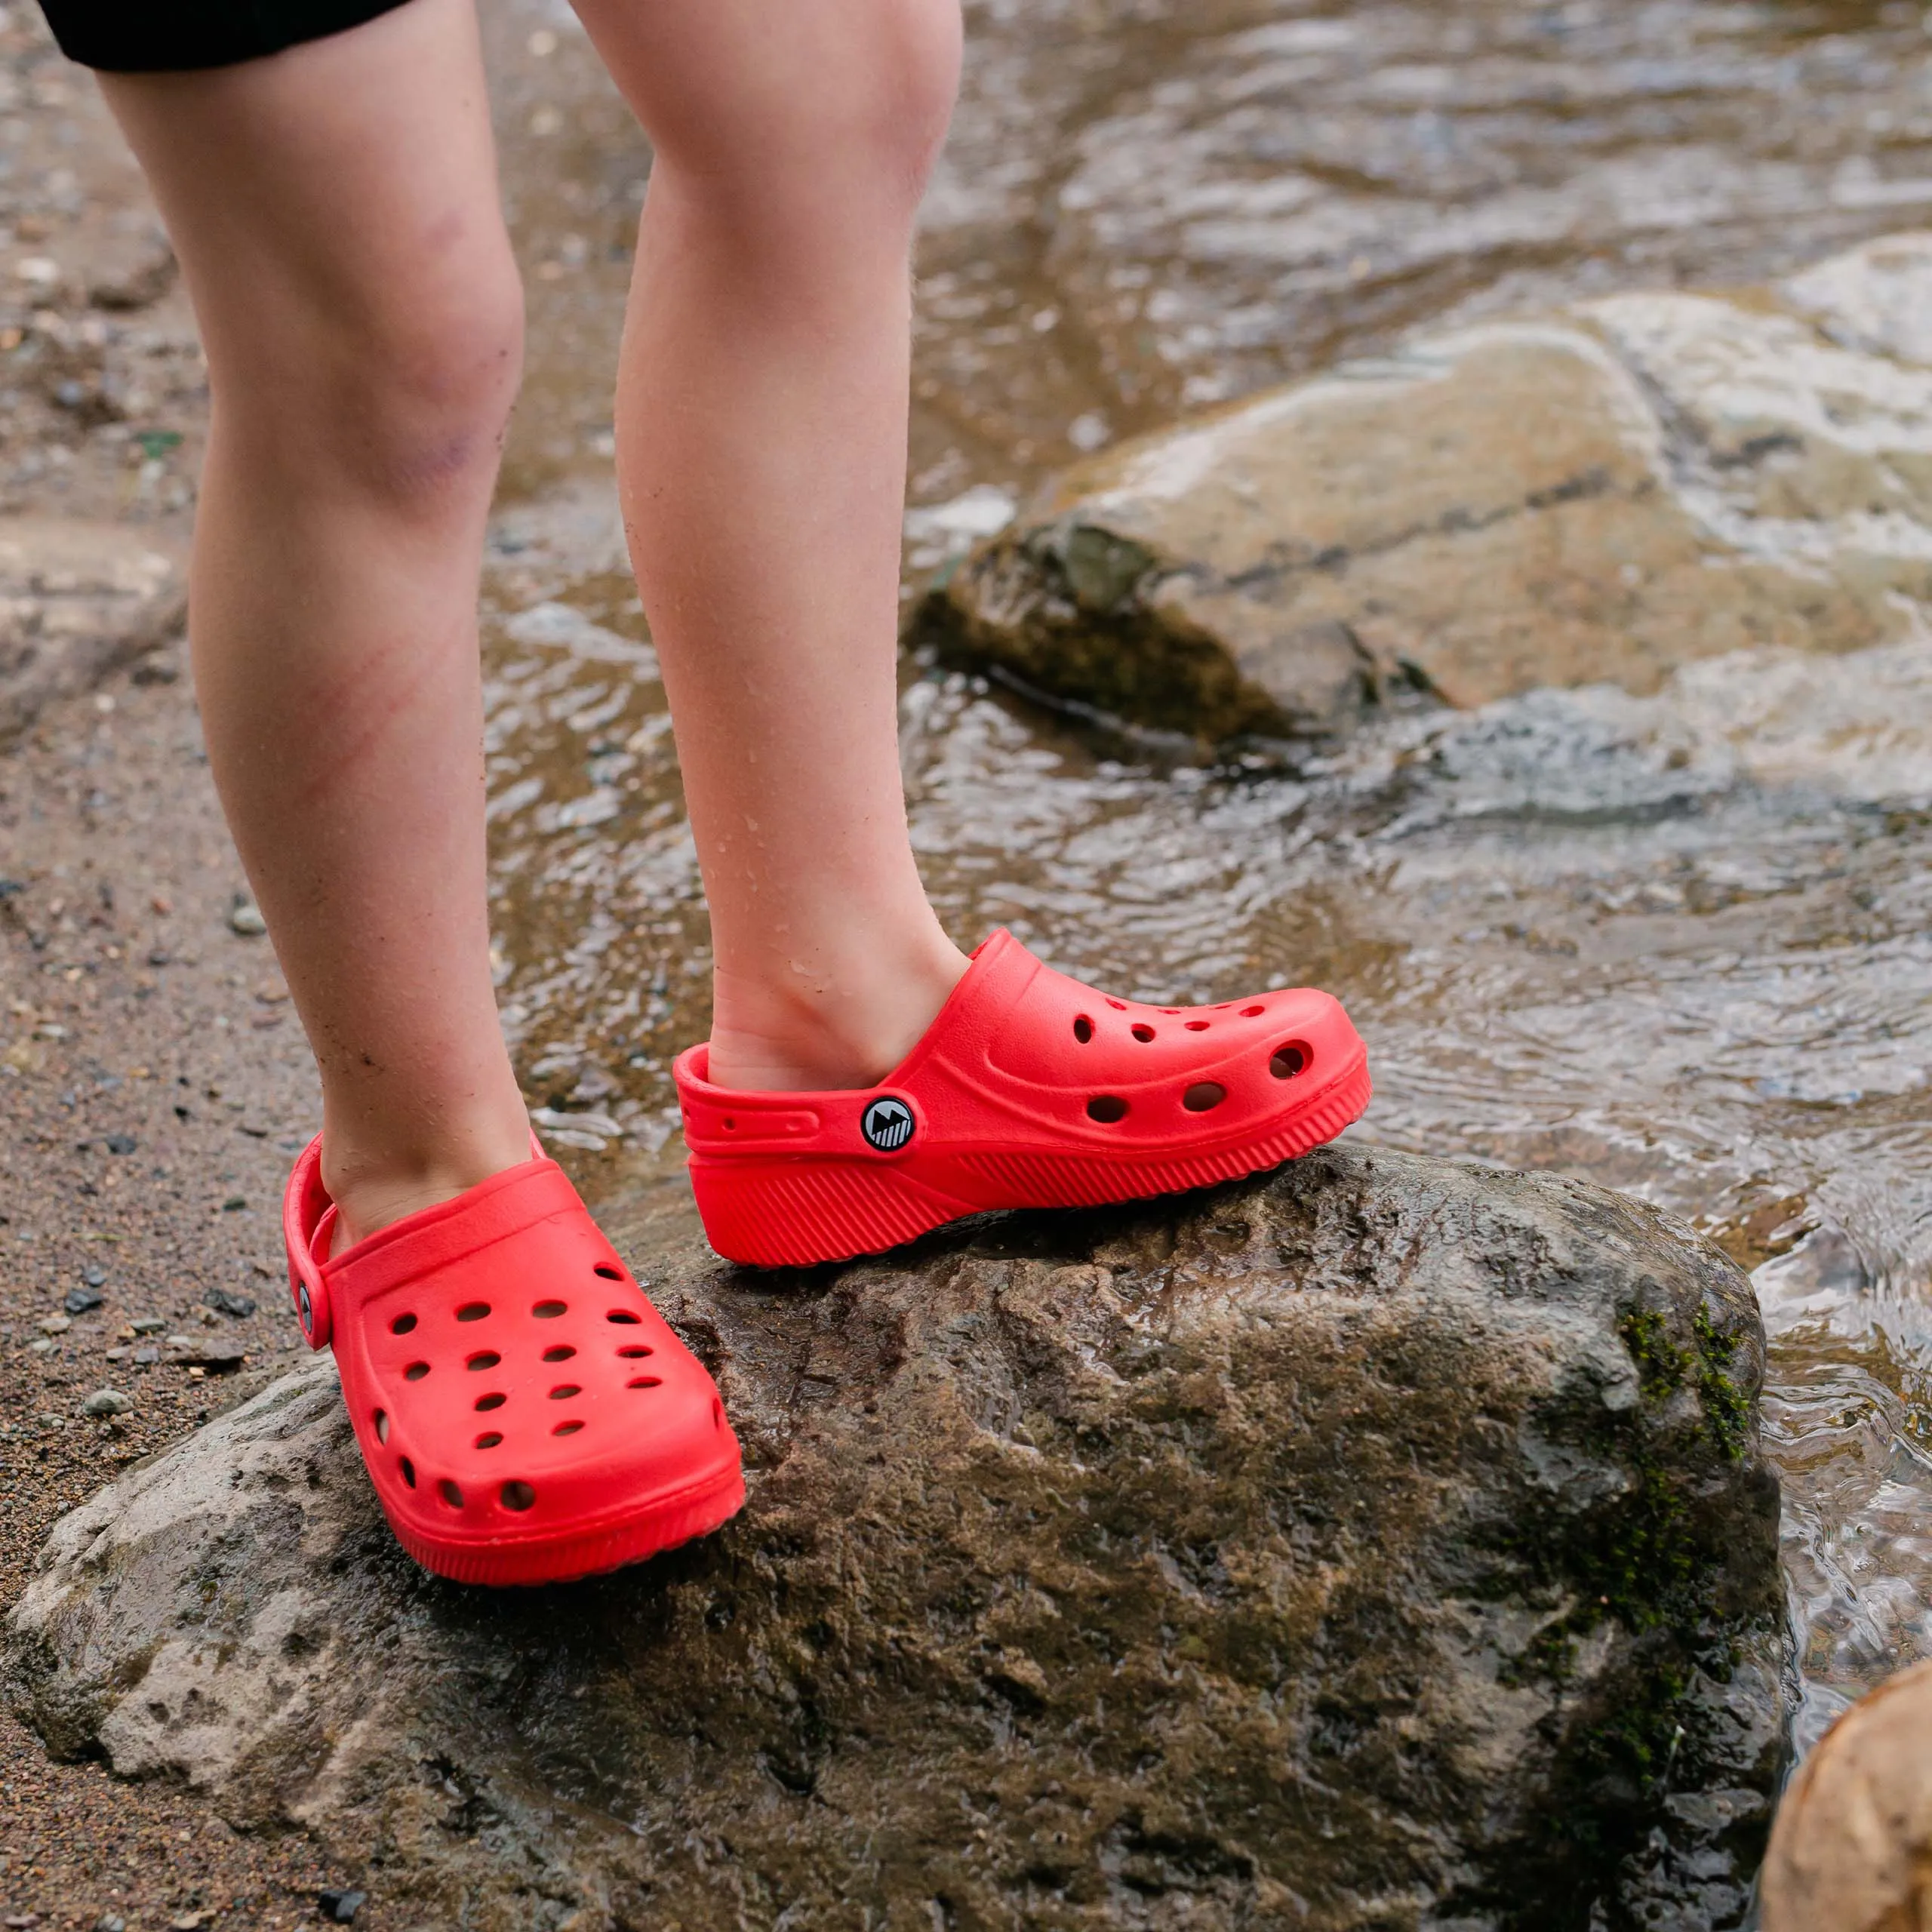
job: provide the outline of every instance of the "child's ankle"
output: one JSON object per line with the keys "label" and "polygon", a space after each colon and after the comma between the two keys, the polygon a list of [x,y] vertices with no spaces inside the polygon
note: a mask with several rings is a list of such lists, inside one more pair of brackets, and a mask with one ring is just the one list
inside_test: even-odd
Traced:
{"label": "child's ankle", "polygon": [[322,1162],[323,1183],[338,1212],[333,1251],[336,1253],[411,1214],[454,1198],[491,1176],[532,1158],[528,1121],[454,1135],[447,1142],[417,1147],[358,1146],[349,1136],[325,1132]]}
{"label": "child's ankle", "polygon": [[922,1037],[967,967],[966,958],[942,937],[916,949],[911,959],[866,963],[831,984],[773,986],[718,974],[709,1056],[709,1078],[717,1085],[752,1091],[828,1091],[870,1088],[888,1075]]}

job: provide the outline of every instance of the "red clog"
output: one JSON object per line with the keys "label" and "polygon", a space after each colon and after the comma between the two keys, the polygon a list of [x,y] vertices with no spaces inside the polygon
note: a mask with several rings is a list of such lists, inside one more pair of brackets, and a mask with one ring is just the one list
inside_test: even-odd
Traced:
{"label": "red clog", "polygon": [[385,1515],[405,1550],[428,1569],[460,1582],[503,1585],[561,1581],[632,1564],[717,1527],[741,1506],[745,1493],[738,1446],[710,1376],[658,1315],[597,1227],[560,1167],[543,1155],[495,1175],[454,1199],[405,1217],[328,1259],[337,1213],[321,1182],[319,1137],[297,1160],[285,1195],[285,1232],[295,1309],[311,1347],[333,1345],[358,1442]]}
{"label": "red clog", "polygon": [[711,1244],[728,1259],[759,1266],[814,1264],[885,1249],[952,1220],[989,1210],[1097,1204],[1209,1184],[1269,1168],[1334,1137],[1364,1112],[1371,1094],[1365,1048],[1338,1001],[1316,990],[1281,991],[1200,1009],[1149,1007],[1110,998],[1047,967],[1004,930],[986,940],[928,1032],[903,1063],[876,1088],[819,1092],[743,1092],[709,1084],[705,1045],[690,1048],[675,1063],[694,1189]]}

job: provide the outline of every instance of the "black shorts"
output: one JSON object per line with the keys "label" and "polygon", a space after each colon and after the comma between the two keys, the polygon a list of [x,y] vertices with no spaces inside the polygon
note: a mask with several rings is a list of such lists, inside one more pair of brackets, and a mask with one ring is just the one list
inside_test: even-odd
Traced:
{"label": "black shorts", "polygon": [[351,29],[405,3],[405,0],[41,0],[42,8],[63,53],[78,63],[107,72],[144,72],[192,70],[236,64]]}

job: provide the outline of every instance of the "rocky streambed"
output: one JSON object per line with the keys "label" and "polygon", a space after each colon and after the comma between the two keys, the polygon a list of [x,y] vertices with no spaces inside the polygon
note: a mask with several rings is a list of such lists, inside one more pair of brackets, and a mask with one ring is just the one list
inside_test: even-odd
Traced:
{"label": "rocky streambed", "polygon": [[1582,1183],[1338,1149],[1254,1183],[1130,1211],[1010,1218],[877,1262],[786,1278],[731,1272],[706,1256],[684,1204],[636,1208],[620,1237],[657,1262],[650,1287],[716,1368],[756,1469],[744,1516],[700,1546],[603,1582],[509,1597],[437,1584],[402,1558],[377,1516],[328,1365],[297,1372],[69,1516],[11,1619],[6,1656],[11,1694],[57,1750],[100,1752],[123,1774],[186,1777],[238,1825],[300,1820],[398,1915],[481,1928],[754,1925],[1700,1927],[1740,1923],[1782,1762],[1786,1627],[1776,1567],[1777,1496],[1755,1422],[1762,1340],[1748,1283],[1722,1254],[1649,1210]]}

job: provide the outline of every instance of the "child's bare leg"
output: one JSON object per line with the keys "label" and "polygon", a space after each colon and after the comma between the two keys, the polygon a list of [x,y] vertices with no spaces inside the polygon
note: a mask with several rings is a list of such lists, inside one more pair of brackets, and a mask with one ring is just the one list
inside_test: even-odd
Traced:
{"label": "child's bare leg", "polygon": [[353,1236],[528,1158],[528,1121],[500,1035],[488,967],[475,602],[484,522],[521,360],[521,293],[502,225],[474,20],[469,0],[417,0],[361,28],[271,59],[204,73],[103,78],[106,94],[148,172],[182,260],[209,357],[214,416],[196,530],[190,604],[195,674],[214,777],[320,1065],[325,1097],[325,1178]]}
{"label": "child's bare leg", "polygon": [[958,57],[958,0],[577,0],[578,9],[656,148],[624,342],[617,409],[619,469],[632,556],[663,668],[712,915],[717,972],[710,1077],[722,1084],[767,1088],[864,1085],[881,1077],[920,1036],[964,966],[926,902],[907,838],[896,741],[895,643],[907,413],[910,243],[915,208],[951,108]]}

